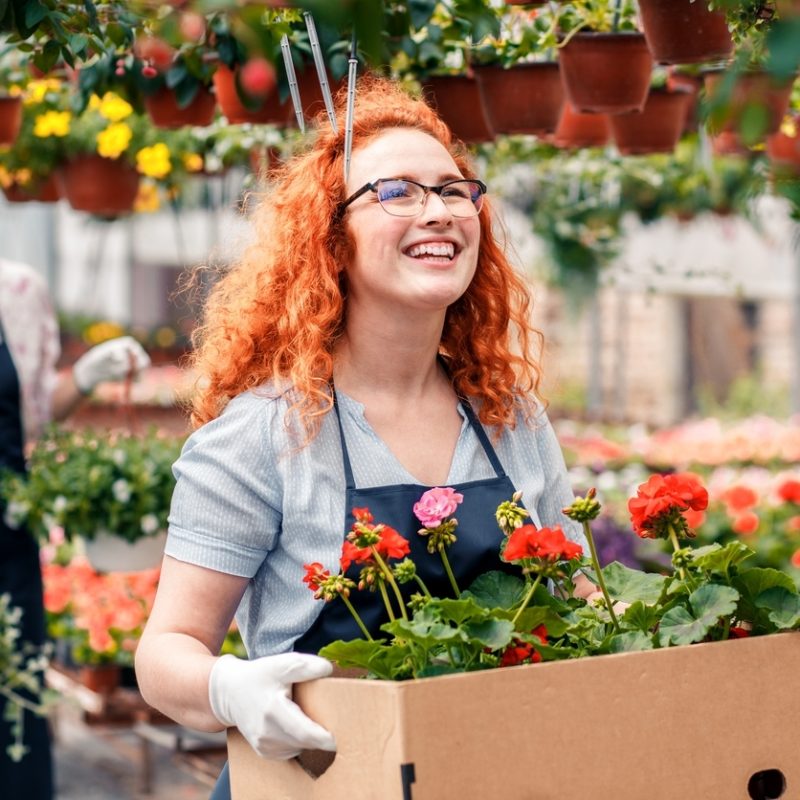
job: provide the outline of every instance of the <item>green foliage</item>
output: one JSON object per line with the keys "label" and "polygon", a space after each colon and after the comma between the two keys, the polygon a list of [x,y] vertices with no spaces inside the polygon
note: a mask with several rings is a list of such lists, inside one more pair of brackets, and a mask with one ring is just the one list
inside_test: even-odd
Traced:
{"label": "green foliage", "polygon": [[55,526],[62,526],[68,539],[77,536],[91,539],[100,531],[105,531],[131,542],[142,537],[156,535],[165,530],[174,481],[171,468],[180,451],[182,439],[163,436],[156,431],[140,436],[124,433],[71,432],[53,427],[31,452],[27,477],[7,471],[0,480],[0,494],[5,504],[5,520],[12,528],[24,525],[43,542],[47,542],[50,530]]}

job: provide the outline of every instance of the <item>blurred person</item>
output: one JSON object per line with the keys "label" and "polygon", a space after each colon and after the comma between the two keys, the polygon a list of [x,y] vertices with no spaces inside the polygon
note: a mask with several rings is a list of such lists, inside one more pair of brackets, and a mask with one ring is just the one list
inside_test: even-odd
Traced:
{"label": "blurred person", "polygon": [[[196,427],[178,461],[168,537],[156,601],[136,654],[137,681],[146,701],[183,725],[211,731],[234,725],[263,757],[287,760],[305,749],[335,750],[334,735],[306,717],[291,700],[292,683],[330,675],[331,663],[315,654],[330,641],[362,637],[345,604],[318,602],[303,583],[304,564],[316,561],[336,573],[354,508],[368,507],[375,519],[406,535],[420,527],[411,506],[429,487],[450,486],[463,495],[456,546],[447,553],[459,584],[465,586],[485,570],[510,568],[500,560],[494,510],[518,490],[534,525],[561,525],[568,537],[586,546],[581,528],[560,513],[573,499],[562,456],[539,397],[538,332],[529,324],[529,293],[496,239],[489,200],[463,149],[434,111],[387,80],[361,79],[354,107],[352,166],[344,181],[344,97],[338,96],[339,133],[322,124],[309,148],[282,167],[254,215],[255,243],[215,286],[207,301],[194,362],[201,377],[192,416]],[[449,596],[451,587],[440,562],[427,556],[424,537],[410,535],[411,557],[433,595]],[[379,593],[362,592],[354,601],[371,634],[378,634],[384,611]],[[234,612],[245,642],[249,661],[218,653]],[[213,793],[214,800],[231,797],[226,767]],[[597,588],[579,574],[576,593],[591,598]]]}
{"label": "blurred person", "polygon": [[[44,279],[29,265],[0,259],[0,467],[25,473],[25,445],[35,440],[49,421],[65,419],[100,382],[122,379],[149,366],[149,357],[138,342],[129,336],[104,342],[89,350],[77,360],[70,370],[58,373],[56,367],[60,352],[58,325]],[[41,646],[46,638],[43,594],[38,545],[28,531],[8,528],[0,513],[0,593],[10,593],[12,605],[22,608],[21,641]],[[53,796],[53,772],[47,719],[26,713],[24,745],[30,749],[20,762],[12,762],[5,749],[13,741],[9,721],[0,720],[0,796],[5,800],[50,800]]]}

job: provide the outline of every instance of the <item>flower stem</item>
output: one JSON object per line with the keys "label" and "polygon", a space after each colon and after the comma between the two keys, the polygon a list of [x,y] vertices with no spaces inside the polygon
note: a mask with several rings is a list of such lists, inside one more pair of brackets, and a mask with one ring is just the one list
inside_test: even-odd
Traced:
{"label": "flower stem", "polygon": [[597,577],[599,587],[603,595],[613,625],[617,633],[621,633],[621,629],[613,607],[613,604],[608,592],[605,582],[590,525],[588,521],[584,520],[582,524],[589,545],[592,563]]}
{"label": "flower stem", "polygon": [[391,571],[374,546],[371,547],[372,552],[381,570],[384,574],[388,583],[392,588],[399,605],[401,614],[404,619],[408,619],[404,601],[402,595]]}
{"label": "flower stem", "polygon": [[[669,539],[676,554],[681,548],[676,533],[672,524],[668,524],[668,529]],[[678,567],[678,573],[682,581],[686,581],[686,574],[683,567]]]}
{"label": "flower stem", "polygon": [[388,594],[385,587],[385,581],[378,579],[379,589],[383,598],[387,611],[391,621],[395,621],[396,619],[390,601]]}
{"label": "flower stem", "polygon": [[443,548],[439,550],[442,561],[455,595],[456,599],[460,598],[460,591],[445,551]]}
{"label": "flower stem", "polygon": [[350,601],[343,593],[339,595],[346,605],[364,635],[369,641],[374,641],[370,634],[359,615]]}
{"label": "flower stem", "polygon": [[525,597],[521,605],[512,620],[512,625],[516,626],[518,620],[522,613],[527,607],[536,589],[540,583],[542,578],[542,573],[538,573],[536,578]]}
{"label": "flower stem", "polygon": [[417,583],[424,593],[428,598],[432,597],[432,596],[426,585],[423,581],[419,576],[415,574],[414,577]]}

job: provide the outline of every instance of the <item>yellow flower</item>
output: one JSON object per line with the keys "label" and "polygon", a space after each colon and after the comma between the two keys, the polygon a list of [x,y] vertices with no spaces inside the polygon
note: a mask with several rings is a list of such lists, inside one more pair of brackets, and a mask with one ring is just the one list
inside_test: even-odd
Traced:
{"label": "yellow flower", "polygon": [[157,185],[144,181],[139,188],[138,194],[134,203],[134,211],[141,213],[155,212],[160,208],[160,202]]}
{"label": "yellow flower", "polygon": [[13,181],[19,186],[25,186],[30,183],[33,176],[31,170],[27,168],[23,168],[16,171],[13,175]]}
{"label": "yellow flower", "polygon": [[34,105],[42,102],[48,91],[56,91],[60,90],[62,83],[60,80],[53,78],[47,79],[33,80],[28,83],[26,93],[23,101],[25,105]]}
{"label": "yellow flower", "polygon": [[101,115],[112,122],[119,122],[134,113],[131,105],[115,93],[110,91],[105,93],[99,105],[98,110]]}
{"label": "yellow flower", "polygon": [[4,188],[8,188],[14,183],[13,178],[11,174],[4,166],[0,165],[0,187]]}
{"label": "yellow flower", "polygon": [[798,135],[797,125],[795,121],[792,117],[787,115],[784,119],[780,127],[780,132],[789,138],[796,138]]}
{"label": "yellow flower", "polygon": [[110,321],[98,321],[88,326],[83,333],[83,338],[86,343],[93,345],[118,337],[124,334],[124,330],[121,325]]}
{"label": "yellow flower", "polygon": [[202,170],[204,166],[204,160],[201,155],[194,153],[188,153],[183,156],[183,162],[185,169],[189,172],[198,172]]}
{"label": "yellow flower", "polygon": [[97,152],[103,157],[112,159],[116,159],[127,149],[132,137],[132,132],[130,127],[125,123],[112,123],[104,130],[97,134]]}
{"label": "yellow flower", "polygon": [[[18,84],[13,84],[8,87],[7,92],[8,96],[13,97],[17,97],[23,94],[23,90]],[[27,102],[24,99],[23,102]]]}
{"label": "yellow flower", "polygon": [[150,147],[145,147],[138,152],[136,158],[138,171],[146,176],[158,179],[163,178],[171,172],[172,168],[169,155],[169,150],[166,144],[162,143],[158,143]]}
{"label": "yellow flower", "polygon": [[88,105],[88,109],[93,111],[98,110],[101,106],[101,100],[98,95],[92,94],[89,101]]}
{"label": "yellow flower", "polygon": [[70,128],[71,114],[69,111],[46,111],[45,113],[37,116],[34,122],[34,136],[41,138],[47,138],[51,136],[62,137],[66,136],[69,132]]}

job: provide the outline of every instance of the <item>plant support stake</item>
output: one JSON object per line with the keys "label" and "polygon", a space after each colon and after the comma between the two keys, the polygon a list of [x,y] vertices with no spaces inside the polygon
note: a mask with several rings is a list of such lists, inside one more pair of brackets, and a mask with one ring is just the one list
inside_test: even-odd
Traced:
{"label": "plant support stake", "polygon": [[327,114],[334,134],[338,134],[338,128],[325,66],[313,17],[310,12],[305,11],[304,17],[321,90]]}
{"label": "plant support stake", "polygon": [[281,49],[288,80],[291,97],[299,127],[302,133],[305,133],[305,128],[303,112],[297,82],[288,36],[284,34],[281,40]]}
{"label": "plant support stake", "polygon": [[344,180],[347,181],[349,174],[352,147],[353,129],[354,107],[358,61],[357,60],[357,43],[355,30],[354,29],[352,40],[350,57],[348,61],[348,74],[347,99],[345,125],[344,162]]}

